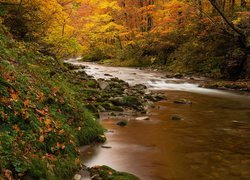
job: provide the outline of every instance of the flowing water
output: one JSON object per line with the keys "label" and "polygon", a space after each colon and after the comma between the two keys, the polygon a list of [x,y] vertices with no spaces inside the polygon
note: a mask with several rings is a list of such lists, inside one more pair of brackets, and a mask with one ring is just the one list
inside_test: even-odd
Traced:
{"label": "flowing water", "polygon": [[[106,116],[102,118],[102,124],[109,130],[106,134],[108,139],[105,145],[113,148],[103,148],[100,146],[83,147],[82,156],[83,161],[87,166],[102,165],[107,165],[121,171],[130,172],[138,176],[142,179],[171,179],[175,180],[180,179],[250,179],[250,95],[241,95],[230,92],[201,88],[197,85],[204,79],[197,79],[191,81],[165,78],[161,73],[145,71],[136,69],[128,68],[107,67],[89,63],[82,63],[72,60],[71,63],[76,64],[81,64],[87,66],[87,73],[97,78],[108,78],[117,77],[126,81],[132,85],[140,83],[145,85],[152,90],[159,90],[165,93],[169,100],[156,103],[156,107],[149,111],[150,121],[137,121],[131,118],[127,126],[122,128],[115,124],[120,119],[112,119]],[[182,98],[192,100],[193,105],[182,105],[173,103],[173,101]],[[178,115],[184,119],[180,121],[171,120],[172,115]]]}

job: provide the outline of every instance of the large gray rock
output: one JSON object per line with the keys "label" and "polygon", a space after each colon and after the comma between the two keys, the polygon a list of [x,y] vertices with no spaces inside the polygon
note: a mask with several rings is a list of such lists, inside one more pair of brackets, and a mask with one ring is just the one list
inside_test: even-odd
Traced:
{"label": "large gray rock", "polygon": [[106,87],[110,84],[108,82],[101,80],[96,81],[98,82],[99,87],[103,90],[106,88],[108,88]]}

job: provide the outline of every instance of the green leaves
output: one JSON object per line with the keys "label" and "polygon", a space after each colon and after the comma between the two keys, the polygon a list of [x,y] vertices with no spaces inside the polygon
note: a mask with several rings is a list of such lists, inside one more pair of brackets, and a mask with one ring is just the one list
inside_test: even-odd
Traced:
{"label": "green leaves", "polygon": [[6,81],[1,77],[0,78],[0,86],[3,86],[11,88],[16,91],[16,88]]}

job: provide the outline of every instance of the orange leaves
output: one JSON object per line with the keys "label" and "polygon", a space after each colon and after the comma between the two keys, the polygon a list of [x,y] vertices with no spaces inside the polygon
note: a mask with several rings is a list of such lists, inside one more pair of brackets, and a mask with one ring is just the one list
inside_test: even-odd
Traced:
{"label": "orange leaves", "polygon": [[37,159],[39,157],[35,154],[32,154],[31,156],[32,158]]}
{"label": "orange leaves", "polygon": [[44,142],[44,136],[42,134],[39,138],[40,143],[41,142]]}
{"label": "orange leaves", "polygon": [[52,127],[52,121],[54,125],[54,123],[51,119],[47,118],[44,120],[44,124],[46,125],[46,129],[43,131],[46,133],[48,133],[54,130],[54,127]]}
{"label": "orange leaves", "polygon": [[40,102],[44,102],[45,101],[45,97],[43,93],[42,92],[38,92],[36,95],[36,99],[40,101]]}
{"label": "orange leaves", "polygon": [[35,109],[36,112],[41,115],[46,115],[45,111],[43,110]]}
{"label": "orange leaves", "polygon": [[21,114],[25,121],[26,120],[30,117],[29,111],[28,113],[27,109],[23,108],[21,110]]}
{"label": "orange leaves", "polygon": [[0,111],[0,117],[5,120],[9,119],[8,118],[8,115],[6,114],[2,111]]}
{"label": "orange leaves", "polygon": [[2,103],[6,105],[8,103],[8,99],[7,98],[3,96],[4,97],[0,97],[2,98],[0,99]]}
{"label": "orange leaves", "polygon": [[6,180],[14,180],[12,173],[13,172],[7,169],[5,170],[4,171],[4,176]]}
{"label": "orange leaves", "polygon": [[43,159],[45,159],[45,158],[51,161],[55,161],[56,159],[54,155],[46,153],[44,157],[43,155]]}
{"label": "orange leaves", "polygon": [[23,103],[24,107],[28,107],[28,106],[30,103],[29,99],[25,99]]}
{"label": "orange leaves", "polygon": [[12,128],[17,132],[21,131],[20,130],[20,128],[16,125],[15,124]]}
{"label": "orange leaves", "polygon": [[10,97],[10,101],[13,101],[17,102],[19,98],[18,92],[14,91],[13,89],[9,89]]}
{"label": "orange leaves", "polygon": [[48,126],[52,125],[51,124],[51,120],[47,118],[45,121],[45,125]]}
{"label": "orange leaves", "polygon": [[74,145],[76,143],[72,140],[70,140],[70,143]]}
{"label": "orange leaves", "polygon": [[42,109],[41,110],[36,108],[35,110],[39,115],[44,116],[48,115],[49,114],[49,110],[48,107],[45,107]]}
{"label": "orange leaves", "polygon": [[56,95],[56,93],[59,92],[60,88],[61,87],[55,87],[54,89],[53,87],[52,93],[55,97]]}
{"label": "orange leaves", "polygon": [[65,131],[63,129],[59,131],[60,136],[61,135],[65,133]]}
{"label": "orange leaves", "polygon": [[57,143],[57,145],[56,145],[58,149],[60,149],[64,150],[65,149],[65,145],[63,144]]}

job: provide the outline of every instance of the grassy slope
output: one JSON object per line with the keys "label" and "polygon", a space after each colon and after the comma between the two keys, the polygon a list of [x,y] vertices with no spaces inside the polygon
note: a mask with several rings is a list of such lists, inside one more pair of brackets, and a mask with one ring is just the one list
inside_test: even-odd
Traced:
{"label": "grassy slope", "polygon": [[[89,95],[83,93],[82,89],[88,88],[88,80],[77,79],[77,75],[73,73],[50,57],[47,57],[36,51],[37,48],[33,45],[28,45],[24,43],[14,41],[0,24],[0,129],[0,179],[4,178],[45,179],[69,179],[74,171],[77,170],[80,164],[78,147],[83,144],[87,144],[91,142],[101,140],[102,128],[93,116],[84,107]],[[5,85],[1,82],[7,82],[14,86],[16,91],[12,88]]]}

